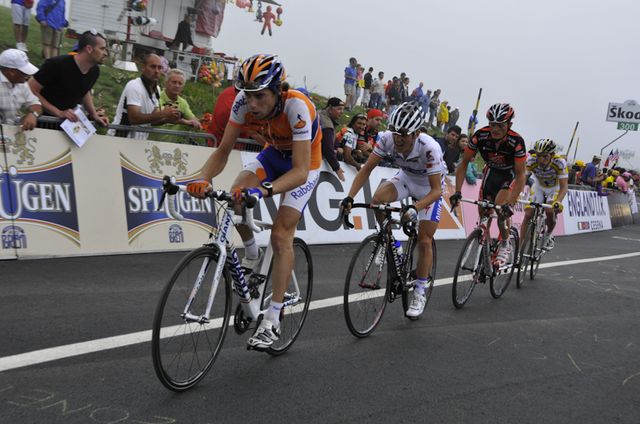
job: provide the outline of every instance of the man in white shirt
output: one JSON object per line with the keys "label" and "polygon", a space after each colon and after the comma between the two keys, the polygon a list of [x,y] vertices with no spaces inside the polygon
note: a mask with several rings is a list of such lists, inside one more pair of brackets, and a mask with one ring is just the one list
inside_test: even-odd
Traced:
{"label": "man in white shirt", "polygon": [[[162,71],[162,65],[160,57],[155,54],[148,54],[142,60],[142,73],[140,77],[130,81],[126,85],[120,97],[113,124],[120,125],[142,125],[146,126],[177,122],[180,118],[180,113],[177,106],[170,106],[160,109],[159,105],[160,91],[158,84]],[[109,130],[109,134],[143,140],[148,138],[148,132],[121,130]]]}
{"label": "man in white shirt", "polygon": [[[42,113],[42,107],[38,99],[31,91],[26,83],[29,77],[37,72],[38,68],[31,64],[23,51],[16,49],[8,49],[0,53],[0,123],[4,124],[19,125],[25,130],[32,130],[36,125],[37,119]],[[22,108],[26,108],[26,114],[22,114]]]}

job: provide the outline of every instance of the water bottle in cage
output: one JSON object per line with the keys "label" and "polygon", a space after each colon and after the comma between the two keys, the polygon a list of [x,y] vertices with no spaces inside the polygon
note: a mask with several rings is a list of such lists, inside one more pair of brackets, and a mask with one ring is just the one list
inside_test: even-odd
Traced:
{"label": "water bottle in cage", "polygon": [[403,253],[403,249],[400,241],[398,240],[394,240],[394,248],[395,250],[400,263],[402,263],[404,258]]}

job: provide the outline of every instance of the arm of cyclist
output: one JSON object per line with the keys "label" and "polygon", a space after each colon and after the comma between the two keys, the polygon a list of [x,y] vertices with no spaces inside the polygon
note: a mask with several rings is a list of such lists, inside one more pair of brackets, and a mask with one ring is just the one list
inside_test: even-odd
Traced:
{"label": "arm of cyclist", "polygon": [[187,184],[187,190],[190,195],[199,198],[204,198],[208,192],[213,190],[211,183],[212,179],[223,171],[226,165],[230,153],[241,132],[240,127],[235,125],[227,125],[224,132],[220,145],[210,156],[204,165],[201,174],[202,180],[193,182]]}
{"label": "arm of cyclist", "polygon": [[553,202],[554,210],[561,214],[563,207],[562,202],[568,191],[568,178],[563,178],[559,180],[559,191],[555,201]]}
{"label": "arm of cyclist", "polygon": [[370,175],[373,169],[381,162],[382,158],[374,153],[368,157],[368,158],[364,165],[360,169],[356,175],[346,198],[341,203],[342,213],[349,213],[354,196],[358,193],[366,181],[368,181]]}

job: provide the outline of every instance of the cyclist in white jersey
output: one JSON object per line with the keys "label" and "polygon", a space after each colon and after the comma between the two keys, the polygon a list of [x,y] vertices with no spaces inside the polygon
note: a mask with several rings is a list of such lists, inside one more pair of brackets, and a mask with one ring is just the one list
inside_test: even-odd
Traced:
{"label": "cyclist in white jersey", "polygon": [[[554,238],[552,232],[556,224],[556,215],[562,213],[563,207],[562,202],[568,190],[568,173],[566,160],[556,154],[557,147],[554,141],[550,139],[540,139],[534,143],[535,154],[530,155],[526,162],[526,171],[528,176],[530,175],[533,182],[530,187],[529,201],[540,203],[549,203],[553,204],[553,209],[545,209],[547,230],[543,242],[544,249],[549,250],[554,247]],[[521,227],[521,240],[523,240],[528,228],[528,223],[532,218],[534,210],[530,207],[526,207],[524,220]]]}
{"label": "cyclist in white jersey", "polygon": [[432,239],[439,223],[442,204],[442,187],[445,167],[440,146],[432,137],[420,132],[420,128],[425,120],[425,112],[417,102],[405,102],[393,111],[389,119],[389,130],[379,134],[373,152],[357,174],[346,198],[341,202],[343,213],[349,213],[354,197],[368,179],[374,168],[383,160],[391,161],[400,168],[396,175],[379,186],[373,196],[372,204],[389,203],[410,197],[414,199],[414,204],[403,207],[402,221],[417,223],[418,229],[418,241],[417,245],[418,257],[416,275],[417,276],[413,298],[406,312],[407,317],[416,318],[423,313],[426,303],[425,288],[429,284],[432,261]]}

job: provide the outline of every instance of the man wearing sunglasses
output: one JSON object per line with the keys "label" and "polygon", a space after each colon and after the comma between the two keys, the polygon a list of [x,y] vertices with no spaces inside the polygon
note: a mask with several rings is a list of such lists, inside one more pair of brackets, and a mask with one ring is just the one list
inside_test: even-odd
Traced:
{"label": "man wearing sunglasses", "polygon": [[[513,108],[507,103],[500,103],[492,105],[487,112],[488,125],[475,132],[464,152],[461,161],[456,169],[456,193],[450,197],[451,209],[455,208],[462,197],[461,191],[469,162],[473,161],[476,153],[480,153],[486,164],[483,173],[483,180],[480,191],[480,199],[487,200],[503,206],[502,211],[498,216],[500,235],[500,245],[495,260],[497,266],[503,266],[509,262],[512,247],[509,243],[509,226],[505,225],[513,213],[512,209],[525,185],[526,179],[525,167],[526,149],[524,141],[520,135],[511,129],[514,112]],[[481,209],[479,213],[488,213]]]}
{"label": "man wearing sunglasses", "polygon": [[389,117],[389,131],[381,132],[371,155],[355,177],[347,197],[343,199],[341,205],[342,213],[349,213],[355,196],[369,178],[372,171],[383,160],[389,161],[401,168],[396,175],[379,186],[373,196],[371,204],[390,203],[411,197],[415,199],[413,204],[405,206],[401,221],[418,223],[418,259],[414,295],[405,315],[413,320],[422,314],[426,305],[426,296],[425,291],[431,278],[432,252],[432,240],[439,222],[442,203],[442,186],[445,169],[440,146],[433,138],[419,131],[425,120],[426,111],[416,102],[405,102],[396,108]]}
{"label": "man wearing sunglasses", "polygon": [[[212,189],[211,180],[224,170],[229,155],[241,132],[245,132],[252,138],[266,146],[253,162],[247,165],[233,183],[232,192],[239,195],[243,192],[261,198],[281,194],[280,205],[273,223],[270,242],[273,248],[273,296],[269,308],[253,336],[248,340],[248,345],[257,350],[267,350],[279,337],[279,320],[284,294],[294,264],[293,239],[297,225],[317,183],[322,159],[321,145],[322,138],[318,115],[314,106],[308,97],[296,90],[283,90],[284,68],[278,56],[259,54],[245,60],[241,66],[235,84],[239,92],[232,107],[230,118],[223,135],[219,148],[212,153],[203,168],[201,181],[189,183],[186,188],[192,196],[202,197]],[[241,265],[249,272],[259,265],[262,253],[257,247],[252,230],[239,224],[237,229],[243,241],[246,253]]]}
{"label": "man wearing sunglasses", "polygon": [[[556,154],[557,147],[554,141],[550,139],[540,139],[533,144],[535,153],[527,158],[526,165],[526,173],[532,175],[533,184],[530,188],[529,200],[538,203],[549,203],[553,204],[553,209],[545,209],[547,230],[543,242],[544,249],[551,250],[554,246],[554,240],[552,233],[555,227],[557,214],[562,212],[563,208],[562,202],[568,190],[568,173],[566,160]],[[528,222],[533,218],[533,208],[526,206],[525,215],[521,228],[521,241],[523,241],[528,227]]]}

